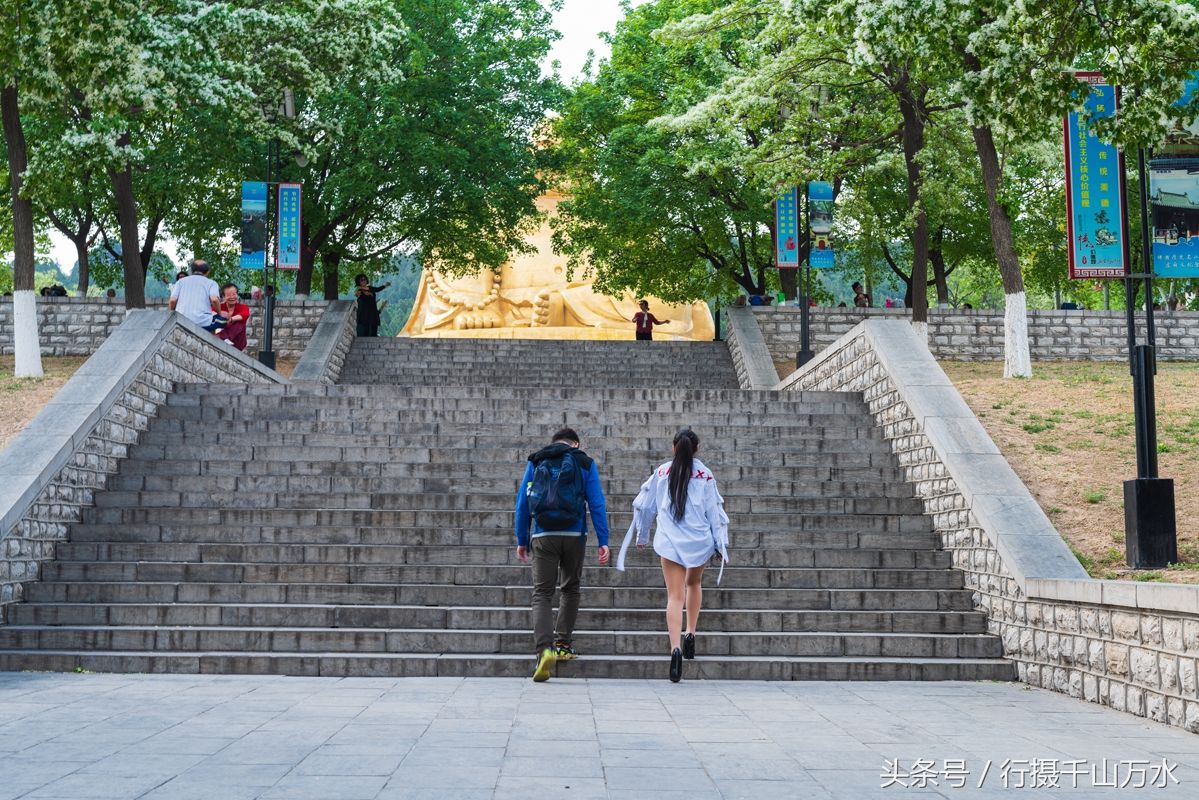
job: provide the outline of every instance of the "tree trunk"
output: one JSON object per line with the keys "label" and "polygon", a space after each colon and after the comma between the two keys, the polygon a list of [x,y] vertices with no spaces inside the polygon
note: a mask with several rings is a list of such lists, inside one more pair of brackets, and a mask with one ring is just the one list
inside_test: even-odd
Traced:
{"label": "tree trunk", "polygon": [[340,253],[321,253],[324,297],[327,300],[337,300],[339,292],[339,275]]}
{"label": "tree trunk", "polygon": [[31,200],[21,197],[21,190],[27,167],[27,152],[19,110],[18,90],[15,82],[0,89],[0,115],[6,143],[11,195],[14,240],[13,304],[15,376],[39,378],[43,375],[41,359],[35,291],[33,210]]}
{"label": "tree trunk", "polygon": [[297,274],[295,292],[297,299],[306,299],[310,294],[315,265],[315,251],[310,248],[306,234],[302,240],[300,268]]}
{"label": "tree trunk", "polygon": [[927,214],[921,199],[922,167],[919,158],[924,145],[925,122],[919,102],[914,94],[909,78],[905,76],[899,98],[903,124],[901,135],[907,176],[907,197],[909,206],[915,213],[915,227],[911,235],[912,255],[911,287],[913,287],[911,306],[913,324],[921,335],[926,338],[928,317],[927,290],[929,232]]}
{"label": "tree trunk", "polygon": [[787,301],[792,301],[796,299],[798,290],[797,274],[800,270],[786,269],[780,269],[779,273],[781,289]]}
{"label": "tree trunk", "polygon": [[[109,175],[116,201],[121,243],[125,293],[125,308],[131,310],[145,307],[145,272],[142,265],[138,228],[136,199],[134,193],[131,166],[127,161],[121,170],[109,169]],[[129,147],[131,137],[126,132],[117,140],[118,147]]]}
{"label": "tree trunk", "polygon": [[1012,233],[1012,222],[1006,207],[998,200],[1002,174],[992,130],[988,125],[972,128],[986,192],[993,247],[1001,276],[1005,296],[1005,321],[1004,330],[1005,342],[1004,377],[1032,377],[1031,360],[1028,336],[1027,304],[1023,279]]}
{"label": "tree trunk", "polygon": [[947,281],[948,275],[950,271],[947,267],[942,249],[939,244],[929,248],[929,260],[932,265],[938,305],[946,306],[950,303]]}
{"label": "tree trunk", "polygon": [[86,297],[89,288],[90,268],[88,250],[88,242],[86,234],[81,238],[74,240],[77,253],[77,275],[78,281],[77,292],[79,297]]}

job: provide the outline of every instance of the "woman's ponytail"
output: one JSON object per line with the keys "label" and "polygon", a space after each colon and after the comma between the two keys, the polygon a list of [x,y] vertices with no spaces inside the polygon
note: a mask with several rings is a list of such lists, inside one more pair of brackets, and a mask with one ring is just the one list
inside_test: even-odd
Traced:
{"label": "woman's ponytail", "polygon": [[671,511],[676,521],[681,521],[685,513],[689,483],[693,470],[694,454],[699,444],[698,436],[688,428],[678,432],[674,438],[674,457],[671,467],[669,485],[671,501]]}

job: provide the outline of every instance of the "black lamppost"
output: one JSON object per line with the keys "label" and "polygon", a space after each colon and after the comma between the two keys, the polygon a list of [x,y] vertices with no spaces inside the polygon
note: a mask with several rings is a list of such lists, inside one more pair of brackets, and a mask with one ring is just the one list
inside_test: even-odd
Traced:
{"label": "black lamppost", "polygon": [[809,182],[805,180],[803,194],[806,252],[804,263],[798,268],[799,288],[798,296],[801,309],[801,336],[800,349],[797,354],[796,361],[797,368],[802,367],[814,357],[810,342],[810,315],[809,284],[811,271],[810,264],[812,247],[811,226],[811,216]]}
{"label": "black lamppost", "polygon": [[[1140,569],[1157,569],[1177,561],[1177,547],[1174,484],[1172,479],[1158,477],[1158,464],[1154,379],[1156,368],[1153,296],[1152,227],[1150,220],[1148,176],[1145,149],[1139,148],[1138,157],[1142,272],[1132,274],[1127,216],[1123,219],[1125,260],[1131,267],[1124,278],[1127,312],[1127,332],[1133,390],[1137,477],[1124,483],[1126,559],[1130,567]],[[1146,342],[1138,344],[1135,309],[1137,280],[1143,280],[1146,312]],[[1121,151],[1121,192],[1127,209],[1127,180]]]}
{"label": "black lamppost", "polygon": [[[275,214],[271,214],[271,199],[279,182],[276,178],[275,172],[279,159],[280,141],[273,137],[268,144],[266,172],[267,198],[268,261],[264,266],[264,272],[269,277],[264,286],[263,335],[259,355],[259,362],[271,369],[276,368],[276,355],[273,349],[273,331],[274,315],[278,282],[278,210],[276,206]],[[278,112],[287,119],[294,119],[296,115],[294,94],[291,89],[285,89],[283,102]],[[307,159],[300,153],[295,159],[301,168],[307,164]]]}

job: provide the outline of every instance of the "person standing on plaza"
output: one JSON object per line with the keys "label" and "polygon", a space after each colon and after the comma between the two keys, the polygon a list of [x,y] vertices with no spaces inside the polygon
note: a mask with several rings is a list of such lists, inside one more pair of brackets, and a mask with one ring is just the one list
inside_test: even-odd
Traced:
{"label": "person standing on plaza", "polygon": [[213,332],[222,327],[227,320],[215,316],[219,306],[220,292],[218,285],[208,277],[209,269],[208,263],[201,259],[194,259],[191,266],[191,275],[180,279],[172,288],[168,304],[170,308],[204,329]]}
{"label": "person standing on plaza", "polygon": [[386,283],[381,286],[371,286],[366,274],[357,274],[355,278],[355,295],[357,302],[357,336],[362,337],[377,337],[380,320],[380,310],[377,304],[377,295],[392,284]]}
{"label": "person standing on plaza", "polygon": [[[572,428],[563,428],[554,434],[552,443],[529,456],[517,493],[515,511],[516,557],[523,563],[528,563],[532,554],[533,576],[532,615],[537,661],[533,677],[534,682],[546,682],[556,661],[577,658],[572,639],[580,601],[580,591],[587,536],[586,516],[589,510],[598,545],[598,564],[607,565],[609,557],[606,505],[596,463],[581,449],[578,435]],[[556,621],[552,618],[551,608],[556,587],[561,595]]]}
{"label": "person standing on plaza", "polygon": [[222,296],[218,309],[219,315],[226,320],[225,325],[216,334],[218,338],[228,342],[239,351],[245,351],[247,344],[247,329],[250,312],[249,306],[241,302],[237,285],[233,283],[227,283],[221,289]]}
{"label": "person standing on plaza", "polygon": [[649,310],[649,303],[645,300],[641,300],[639,304],[640,311],[635,313],[632,319],[636,326],[636,339],[640,341],[649,341],[653,339],[652,332],[654,325],[664,325],[669,324],[670,320],[658,320]]}
{"label": "person standing on plaza", "polygon": [[[633,504],[634,519],[623,541],[616,568],[623,572],[627,548],[635,534],[638,548],[643,548],[648,541],[650,527],[657,521],[652,547],[660,559],[667,593],[666,616],[671,657],[669,675],[671,682],[681,681],[683,659],[694,659],[696,646],[695,634],[702,603],[702,579],[705,567],[714,555],[721,559],[719,582],[728,559],[728,517],[712,471],[695,456],[699,448],[699,438],[692,430],[684,429],[673,438],[673,459],[659,466],[642,486]],[[681,630],[684,602],[686,607],[687,629]]]}

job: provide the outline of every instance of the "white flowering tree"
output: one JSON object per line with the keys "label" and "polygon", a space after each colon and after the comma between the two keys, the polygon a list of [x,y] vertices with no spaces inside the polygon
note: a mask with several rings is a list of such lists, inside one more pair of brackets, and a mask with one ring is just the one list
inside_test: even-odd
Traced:
{"label": "white flowering tree", "polygon": [[43,373],[38,332],[34,279],[34,224],[32,204],[24,187],[28,165],[27,150],[20,112],[21,95],[25,79],[33,65],[23,57],[29,52],[28,45],[36,29],[36,19],[31,13],[31,4],[20,0],[4,0],[0,3],[6,23],[0,31],[0,106],[6,150],[11,203],[12,239],[14,257],[13,276],[13,304],[15,377],[41,377]]}
{"label": "white flowering tree", "polygon": [[277,137],[287,150],[301,149],[313,133],[304,129],[305,121],[277,113],[287,87],[298,93],[317,92],[353,76],[367,81],[375,71],[389,69],[378,56],[404,31],[392,4],[383,0],[282,0],[268,4],[244,0],[168,0],[151,4],[128,0],[81,3],[71,0],[42,0],[38,5],[37,71],[24,101],[32,113],[60,114],[70,122],[62,136],[36,143],[29,176],[35,191],[66,165],[104,175],[109,183],[124,274],[126,306],[144,307],[144,280],[156,239],[175,208],[168,198],[197,186],[169,179],[196,171],[173,156],[201,151],[219,159],[230,132],[262,141]]}

